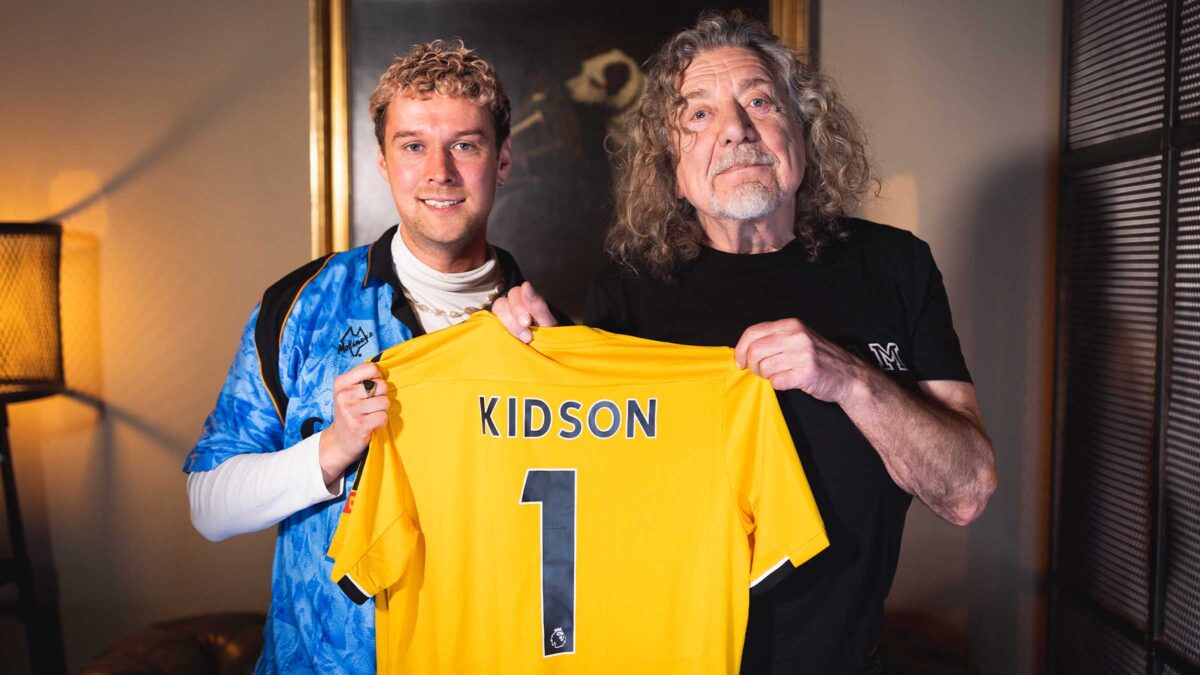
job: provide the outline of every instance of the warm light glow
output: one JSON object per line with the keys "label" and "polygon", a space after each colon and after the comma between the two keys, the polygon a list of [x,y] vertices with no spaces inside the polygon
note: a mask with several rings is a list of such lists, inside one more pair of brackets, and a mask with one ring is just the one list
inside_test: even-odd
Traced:
{"label": "warm light glow", "polygon": [[46,218],[49,212],[46,201],[46,186],[42,176],[38,172],[22,166],[20,171],[7,170],[5,166],[0,167],[0,222],[33,222]]}
{"label": "warm light glow", "polygon": [[61,229],[57,224],[0,224],[0,399],[20,400],[33,393],[57,390],[62,383],[60,324],[58,300],[59,257]]}

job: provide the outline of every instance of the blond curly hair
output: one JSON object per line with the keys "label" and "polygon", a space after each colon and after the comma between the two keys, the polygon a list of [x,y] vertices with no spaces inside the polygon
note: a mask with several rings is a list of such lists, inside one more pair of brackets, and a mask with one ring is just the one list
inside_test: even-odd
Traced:
{"label": "blond curly hair", "polygon": [[647,269],[655,278],[670,279],[675,266],[697,256],[706,238],[692,205],[677,197],[675,140],[682,134],[680,117],[686,102],[678,90],[684,72],[699,54],[725,47],[742,48],[755,52],[779,82],[787,87],[787,102],[801,119],[807,163],[805,174],[797,193],[796,233],[812,258],[832,242],[847,237],[842,219],[871,188],[879,189],[866,154],[866,138],[853,116],[841,102],[830,81],[781,42],[765,25],[737,13],[704,12],[693,27],[672,37],[646,64],[646,89],[629,130],[631,138],[618,154],[614,178],[615,218],[606,238],[606,249],[615,260],[633,269]]}
{"label": "blond curly hair", "polygon": [[511,104],[498,75],[492,65],[466,47],[461,40],[448,41],[440,40],[414,45],[407,54],[396,57],[380,79],[370,98],[369,105],[379,147],[384,147],[388,106],[397,94],[421,98],[435,94],[443,96],[464,98],[476,105],[487,108],[491,115],[496,133],[496,147],[500,146],[510,135]]}

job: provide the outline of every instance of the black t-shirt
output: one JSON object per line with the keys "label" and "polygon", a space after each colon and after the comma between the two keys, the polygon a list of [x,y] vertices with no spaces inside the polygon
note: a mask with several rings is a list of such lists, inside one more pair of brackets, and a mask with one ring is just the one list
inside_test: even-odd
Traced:
{"label": "black t-shirt", "polygon": [[[610,263],[596,274],[590,289],[584,324],[611,331],[681,344],[734,346],[747,326],[791,317],[877,366],[909,390],[923,380],[970,380],[953,327],[944,285],[927,244],[905,231],[855,219],[846,222],[852,235],[811,260],[797,239],[777,252],[752,255],[729,254],[707,248],[678,268],[671,283]],[[799,391],[783,391],[777,396],[828,531],[831,546],[765,593],[752,599],[743,664],[743,673],[828,673],[861,672],[881,630],[884,601],[895,574],[905,516],[912,498],[893,483],[876,451],[836,404],[821,402]]]}

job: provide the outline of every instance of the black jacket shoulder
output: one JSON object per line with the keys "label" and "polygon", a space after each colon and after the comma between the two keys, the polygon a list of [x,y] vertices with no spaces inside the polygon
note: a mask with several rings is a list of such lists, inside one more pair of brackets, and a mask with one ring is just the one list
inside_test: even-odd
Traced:
{"label": "black jacket shoulder", "polygon": [[278,362],[280,341],[284,325],[298,296],[305,287],[324,267],[333,254],[329,254],[315,259],[292,271],[270,286],[263,294],[255,327],[255,342],[259,357],[264,382],[282,419],[288,403],[288,398],[282,387],[278,370],[275,366]]}

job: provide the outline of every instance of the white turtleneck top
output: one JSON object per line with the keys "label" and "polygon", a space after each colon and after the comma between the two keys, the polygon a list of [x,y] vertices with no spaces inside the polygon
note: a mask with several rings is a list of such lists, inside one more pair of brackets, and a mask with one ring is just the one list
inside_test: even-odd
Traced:
{"label": "white turtleneck top", "polygon": [[[392,241],[392,253],[399,279],[422,327],[427,333],[465,321],[469,314],[461,312],[465,307],[488,308],[498,295],[498,286],[502,272],[490,247],[488,260],[478,268],[460,273],[441,272],[423,263],[411,252],[398,230]],[[450,316],[456,312],[461,316]]]}

